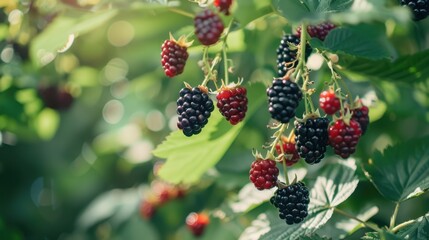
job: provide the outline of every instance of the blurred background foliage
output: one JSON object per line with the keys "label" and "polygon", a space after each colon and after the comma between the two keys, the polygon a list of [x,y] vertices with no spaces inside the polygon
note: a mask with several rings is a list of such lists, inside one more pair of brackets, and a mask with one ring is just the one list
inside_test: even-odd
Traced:
{"label": "blurred background foliage", "polygon": [[[312,1],[322,14],[301,14],[295,6],[277,0],[236,0],[231,12],[236,21],[228,39],[229,55],[234,64],[233,78],[243,77],[245,85],[253,91],[249,98],[252,113],[230,142],[213,162],[206,167],[210,170],[183,186],[186,190],[185,196],[162,205],[151,219],[143,219],[139,210],[140,202],[150,195],[159,180],[153,171],[154,163],[164,160],[152,156],[152,151],[176,128],[175,103],[179,89],[183,87],[183,81],[197,86],[204,77],[198,65],[202,52],[197,40],[189,50],[190,54],[184,73],[173,79],[166,78],[160,64],[160,47],[171,31],[174,36],[187,35],[194,39],[192,16],[202,9],[197,3],[189,1],[148,0],[138,1],[112,0],[2,0],[0,6],[0,239],[193,239],[184,224],[187,213],[194,211],[208,211],[212,217],[203,239],[237,239],[258,213],[268,209],[267,202],[237,214],[231,206],[231,201],[245,209],[249,199],[237,194],[248,182],[248,170],[253,158],[251,154],[253,148],[260,148],[272,133],[265,127],[269,121],[263,84],[269,83],[275,74],[276,48],[284,32],[291,32],[303,18],[313,22],[329,19],[347,29],[330,34],[324,43],[313,39],[311,44],[321,50],[337,53],[340,58],[340,72],[354,95],[362,97],[370,107],[371,124],[367,133],[362,139],[355,156],[358,161],[366,161],[377,150],[382,150],[387,146],[429,134],[429,49],[429,20],[412,22],[406,9],[398,7],[396,1],[334,1],[326,10]],[[361,182],[355,192],[343,207],[353,212],[376,205],[380,210],[372,221],[387,225],[393,208],[360,173]],[[45,107],[39,95],[39,89],[50,84],[69,90],[74,99],[70,109],[59,111]],[[427,193],[421,198],[405,203],[399,214],[399,222],[420,216],[429,210]],[[319,92],[330,77],[330,70],[318,57],[309,60],[316,66],[312,76]],[[315,180],[318,166],[308,168],[306,181]],[[204,154],[190,161],[205,161],[204,150],[194,149]],[[212,55],[220,50],[220,45],[210,48]],[[226,24],[232,17],[222,17]],[[352,37],[343,34],[349,30]],[[303,163],[298,169],[305,169]]]}

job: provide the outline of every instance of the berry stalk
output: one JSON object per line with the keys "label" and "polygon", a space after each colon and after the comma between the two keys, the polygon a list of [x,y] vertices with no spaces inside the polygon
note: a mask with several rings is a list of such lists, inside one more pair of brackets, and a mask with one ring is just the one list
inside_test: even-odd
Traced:
{"label": "berry stalk", "polygon": [[211,79],[214,68],[218,63],[220,60],[220,59],[219,55],[216,55],[211,64],[211,67],[208,61],[208,47],[206,47],[204,48],[203,57],[203,62],[205,67],[208,71],[206,74],[201,86],[206,86],[208,82]]}
{"label": "berry stalk", "polygon": [[222,49],[224,65],[224,73],[225,77],[224,82],[225,80],[225,85],[228,85],[229,83],[229,77],[228,70],[229,66],[228,65],[227,50],[228,46],[227,45],[227,40],[233,21],[234,20],[231,20],[228,25],[226,30],[225,31],[225,36],[223,37],[222,44]]}
{"label": "berry stalk", "polygon": [[374,224],[370,224],[365,221],[362,220],[344,211],[337,208],[334,208],[334,212],[338,213],[344,216],[359,222],[361,223],[365,226],[377,232],[381,232],[382,231],[379,227]]}
{"label": "berry stalk", "polygon": [[[275,140],[272,143],[269,155],[273,156],[276,149],[276,145],[280,142],[280,148],[283,155],[284,153],[283,145],[281,139],[284,131],[288,128],[288,124],[286,124],[282,123],[279,130],[276,132],[275,132],[274,136],[276,136]],[[287,185],[289,185],[289,181],[287,171],[286,161],[285,159],[282,163],[284,171],[285,179]]]}

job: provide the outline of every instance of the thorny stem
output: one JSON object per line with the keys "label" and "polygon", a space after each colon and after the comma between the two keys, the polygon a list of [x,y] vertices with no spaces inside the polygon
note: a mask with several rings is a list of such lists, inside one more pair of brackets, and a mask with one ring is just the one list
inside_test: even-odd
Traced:
{"label": "thorny stem", "polygon": [[233,20],[232,19],[229,23],[222,42],[222,49],[224,65],[224,73],[225,77],[224,82],[225,80],[225,85],[228,85],[229,83],[228,65],[227,50],[228,46],[227,45],[227,39],[230,32],[231,27],[233,22]]}
{"label": "thorny stem", "polygon": [[395,225],[396,220],[399,210],[400,203],[398,201],[395,206],[395,208],[392,216],[390,220],[390,224],[389,229],[393,229],[393,228]]}
{"label": "thorny stem", "polygon": [[193,18],[196,17],[192,14],[182,10],[175,8],[168,8],[169,11],[182,15],[188,17]]}
{"label": "thorny stem", "polygon": [[399,224],[391,229],[393,233],[395,233],[399,231],[401,229],[407,226],[416,222],[416,220],[412,219],[414,220],[411,220],[404,222],[400,224]]}
{"label": "thorny stem", "polygon": [[208,62],[208,47],[205,47],[204,50],[203,57],[203,61],[206,69],[208,69],[208,72],[207,72],[205,77],[201,85],[202,86],[206,86],[206,85],[210,79],[210,78],[212,75],[213,70],[215,66],[216,66],[220,59],[219,55],[217,55],[213,60],[210,67],[210,65]]}
{"label": "thorny stem", "polygon": [[370,224],[348,213],[344,211],[337,208],[334,208],[334,211],[344,216],[359,222],[363,224],[365,226],[375,231],[379,232],[382,230],[379,227],[374,224]]}
{"label": "thorny stem", "polygon": [[286,124],[282,123],[280,129],[274,134],[277,134],[275,140],[271,143],[272,145],[270,150],[270,154],[273,155],[274,155],[275,148],[277,144],[280,140],[284,131],[287,129],[288,124]]}

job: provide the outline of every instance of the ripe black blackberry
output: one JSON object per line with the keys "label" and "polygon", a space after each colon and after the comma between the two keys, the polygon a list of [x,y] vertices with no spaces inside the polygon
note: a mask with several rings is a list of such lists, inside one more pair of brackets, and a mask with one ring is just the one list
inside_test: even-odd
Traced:
{"label": "ripe black blackberry", "polygon": [[[290,44],[294,45],[298,47],[300,43],[300,38],[296,35],[289,34],[285,34],[280,42],[280,44],[277,49],[277,63],[278,75],[279,77],[283,77],[287,72],[289,70],[297,66],[298,62],[297,59],[297,49],[293,49],[288,45]],[[312,49],[307,43],[306,48],[306,60],[311,53]]]}
{"label": "ripe black blackberry", "polygon": [[303,221],[308,214],[309,192],[306,186],[301,181],[283,188],[276,190],[273,197],[271,197],[270,201],[279,211],[279,217],[284,220],[288,225],[297,224]]}
{"label": "ripe black blackberry", "polygon": [[413,14],[413,18],[416,22],[425,18],[429,15],[429,0],[401,0],[400,2],[402,6],[406,6],[410,8]]}
{"label": "ripe black blackberry", "polygon": [[284,79],[278,78],[273,80],[272,86],[267,89],[267,93],[269,105],[269,111],[272,118],[282,123],[288,123],[291,119],[295,117],[296,108],[298,107],[299,103],[302,98],[302,93],[298,85],[294,82],[289,79]]}
{"label": "ripe black blackberry", "polygon": [[312,164],[319,163],[324,156],[328,142],[329,137],[328,133],[329,119],[322,117],[316,117],[312,118],[309,118],[303,121],[295,121],[295,136],[296,146],[299,154],[308,164]]}
{"label": "ripe black blackberry", "polygon": [[180,97],[177,101],[177,110],[178,118],[177,127],[183,131],[184,135],[189,137],[196,134],[200,133],[202,129],[207,123],[211,113],[214,109],[213,101],[209,97],[207,93],[207,89],[201,86],[192,88],[188,87],[181,89],[179,93]]}

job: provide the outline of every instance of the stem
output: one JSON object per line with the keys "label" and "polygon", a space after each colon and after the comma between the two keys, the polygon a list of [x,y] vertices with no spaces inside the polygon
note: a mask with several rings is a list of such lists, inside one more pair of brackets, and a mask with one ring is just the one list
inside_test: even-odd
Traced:
{"label": "stem", "polygon": [[[280,140],[280,146],[281,152],[283,156],[282,164],[283,166],[284,175],[286,183],[286,185],[290,185],[287,172],[286,157],[284,154],[285,154],[283,142],[282,137]],[[289,142],[290,134],[289,136],[288,140]]]}
{"label": "stem", "polygon": [[208,68],[208,71],[201,85],[202,86],[206,86],[206,85],[210,80],[210,78],[212,74],[214,67],[216,66],[220,59],[219,55],[218,55],[213,59],[211,67],[208,63],[207,56],[206,57],[208,47],[207,46],[204,50],[204,54],[203,61],[205,65],[206,68]]}
{"label": "stem", "polygon": [[286,124],[282,123],[280,129],[275,133],[278,134],[275,139],[272,143],[271,149],[270,150],[270,154],[274,155],[275,147],[280,140],[284,131],[285,131],[288,125],[289,124]]}
{"label": "stem", "polygon": [[404,222],[400,224],[399,224],[391,229],[393,233],[395,233],[399,231],[401,229],[407,226],[416,222],[416,220],[411,220]]}
{"label": "stem", "polygon": [[389,229],[392,229],[395,225],[396,220],[398,213],[400,204],[398,201],[395,206],[395,208],[392,216],[390,220],[390,224]]}
{"label": "stem", "polygon": [[195,16],[192,14],[176,8],[169,8],[168,10],[175,13],[188,17],[192,18],[192,20]]}
{"label": "stem", "polygon": [[228,65],[227,50],[227,39],[230,32],[231,27],[233,22],[233,20],[231,20],[228,25],[226,30],[225,35],[222,41],[222,49],[224,65],[224,73],[225,77],[224,82],[225,80],[225,85],[228,85],[229,83]]}
{"label": "stem", "polygon": [[379,232],[382,230],[379,227],[373,224],[369,224],[366,222],[346,212],[337,208],[334,208],[334,211],[342,215],[359,222],[363,224],[365,226],[375,231]]}

